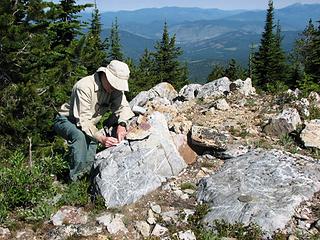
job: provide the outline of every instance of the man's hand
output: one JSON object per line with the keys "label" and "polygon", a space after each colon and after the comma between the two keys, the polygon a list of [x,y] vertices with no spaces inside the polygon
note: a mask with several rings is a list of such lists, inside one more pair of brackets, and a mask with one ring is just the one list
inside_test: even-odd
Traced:
{"label": "man's hand", "polygon": [[124,140],[125,137],[127,133],[126,128],[126,127],[119,125],[118,124],[117,131],[117,136],[118,142],[122,142],[120,141]]}
{"label": "man's hand", "polygon": [[102,135],[100,135],[97,140],[105,147],[107,148],[113,146],[114,146],[119,143],[118,139],[117,139],[113,137],[109,137]]}

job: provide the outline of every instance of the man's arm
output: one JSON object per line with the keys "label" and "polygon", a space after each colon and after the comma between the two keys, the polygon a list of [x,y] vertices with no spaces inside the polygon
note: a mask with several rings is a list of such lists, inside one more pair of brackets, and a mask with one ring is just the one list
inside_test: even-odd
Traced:
{"label": "man's arm", "polygon": [[126,98],[124,94],[124,92],[118,91],[116,91],[112,99],[111,105],[111,109],[114,113],[118,119],[117,135],[118,139],[119,142],[123,140],[126,135],[127,131],[126,130],[126,125],[128,124],[128,120],[132,118],[134,115]]}

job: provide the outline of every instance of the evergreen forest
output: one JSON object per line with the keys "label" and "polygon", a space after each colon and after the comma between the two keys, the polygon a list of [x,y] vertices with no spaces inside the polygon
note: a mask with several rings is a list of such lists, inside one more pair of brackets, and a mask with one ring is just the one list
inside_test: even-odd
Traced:
{"label": "evergreen forest", "polygon": [[[57,112],[57,108],[69,99],[72,87],[76,81],[85,76],[94,73],[99,66],[106,65],[113,59],[124,61],[129,65],[131,76],[129,81],[130,91],[126,94],[129,100],[142,91],[147,90],[161,82],[169,82],[178,90],[189,83],[187,64],[178,60],[183,53],[182,49],[176,46],[176,35],[169,36],[167,21],[163,23],[163,34],[152,49],[145,50],[138,63],[125,56],[120,43],[118,19],[114,19],[109,36],[105,39],[101,38],[102,25],[98,8],[91,4],[78,5],[75,0],[62,0],[58,3],[41,0],[1,0],[0,5],[0,180],[0,223],[10,223],[10,216],[14,213],[21,219],[27,221],[42,221],[49,217],[54,207],[43,200],[61,193],[62,197],[55,207],[66,204],[75,205],[83,205],[90,201],[87,194],[88,182],[69,183],[63,187],[54,183],[64,183],[68,168],[68,152],[65,142],[53,132],[52,125]],[[265,26],[258,49],[248,49],[249,66],[244,68],[232,58],[226,66],[218,65],[212,66],[212,71],[207,79],[208,83],[225,75],[231,80],[251,78],[258,89],[267,93],[275,93],[289,89],[300,88],[305,94],[320,90],[320,32],[319,19],[310,19],[301,35],[296,41],[295,47],[289,55],[284,52],[281,46],[282,37],[281,22],[276,22],[272,0],[270,0],[266,14]],[[80,21],[80,14],[88,8],[93,9],[90,22]]]}

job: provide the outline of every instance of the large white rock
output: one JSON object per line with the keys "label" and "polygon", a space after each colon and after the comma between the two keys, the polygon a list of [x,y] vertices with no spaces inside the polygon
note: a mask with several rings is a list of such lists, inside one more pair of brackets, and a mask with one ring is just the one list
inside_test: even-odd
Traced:
{"label": "large white rock", "polygon": [[191,100],[197,97],[199,90],[202,86],[201,84],[188,84],[190,85],[185,85],[179,92],[179,96],[183,98],[185,100]]}
{"label": "large white rock", "polygon": [[300,136],[306,147],[314,147],[320,149],[320,119],[315,119],[308,122],[305,122],[305,127],[301,133]]}
{"label": "large white rock", "polygon": [[271,150],[267,151],[258,149],[238,157],[228,160],[219,171],[207,178],[202,179],[199,184],[197,201],[210,204],[210,211],[203,220],[210,225],[215,220],[224,220],[230,223],[240,222],[244,224],[255,223],[261,226],[262,230],[269,236],[277,229],[284,229],[286,225],[295,213],[295,208],[299,206],[303,201],[311,199],[314,194],[320,190],[320,166],[319,162],[313,159],[299,155],[293,155],[276,150]]}
{"label": "large white rock", "polygon": [[172,85],[166,82],[163,82],[158,84],[149,90],[140,92],[135,98],[131,100],[130,105],[132,109],[134,106],[138,106],[143,107],[148,101],[153,99],[157,97],[163,98],[168,100],[171,101],[179,95]]}
{"label": "large white rock", "polygon": [[275,136],[279,136],[287,134],[297,129],[298,125],[302,124],[302,122],[300,116],[298,112],[295,108],[287,108],[289,109],[284,109],[282,113],[277,116],[269,121],[269,124],[265,126],[263,130],[269,135]]}
{"label": "large white rock", "polygon": [[225,94],[230,92],[230,85],[231,81],[226,77],[225,77],[218,79],[208,83],[204,85],[200,88],[196,98],[201,98],[212,97],[221,96]]}
{"label": "large white rock", "polygon": [[150,192],[161,186],[162,182],[166,181],[166,178],[176,175],[187,166],[185,162],[179,153],[171,137],[164,115],[158,112],[154,112],[149,117],[148,123],[151,125],[150,134],[146,139],[135,141],[130,140],[114,147],[109,148],[101,152],[96,155],[94,184],[96,192],[101,194],[105,201],[106,207],[117,207],[132,203],[139,199]]}
{"label": "large white rock", "polygon": [[233,82],[236,86],[237,90],[242,94],[246,96],[248,96],[256,93],[256,91],[254,87],[252,87],[252,82],[251,78],[248,78],[244,81],[243,81],[240,79],[237,80]]}

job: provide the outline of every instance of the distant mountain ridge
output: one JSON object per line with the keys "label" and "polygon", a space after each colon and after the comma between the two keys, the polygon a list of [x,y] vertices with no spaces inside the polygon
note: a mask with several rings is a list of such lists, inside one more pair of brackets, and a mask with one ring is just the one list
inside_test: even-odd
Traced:
{"label": "distant mountain ridge", "polygon": [[[192,81],[204,82],[214,63],[226,63],[229,59],[233,58],[245,66],[247,63],[250,46],[258,46],[265,23],[266,10],[249,11],[245,10],[235,10],[231,11],[215,9],[187,8],[173,7],[166,7],[162,8],[153,8],[131,11],[105,12],[101,13],[101,21],[104,27],[103,34],[104,37],[109,35],[108,29],[117,16],[120,29],[120,39],[126,56],[130,57],[137,61],[141,56],[145,48],[152,50],[156,40],[161,39],[164,22],[167,21],[170,35],[176,34],[176,43],[183,49],[184,53],[181,59],[189,64],[190,72],[190,76]],[[320,18],[320,4],[295,4],[284,8],[275,10],[274,24],[279,20],[284,38],[282,43],[285,50],[289,52],[292,48],[295,40],[306,26],[310,18],[316,23]],[[83,19],[90,19],[89,13],[82,15]]]}

